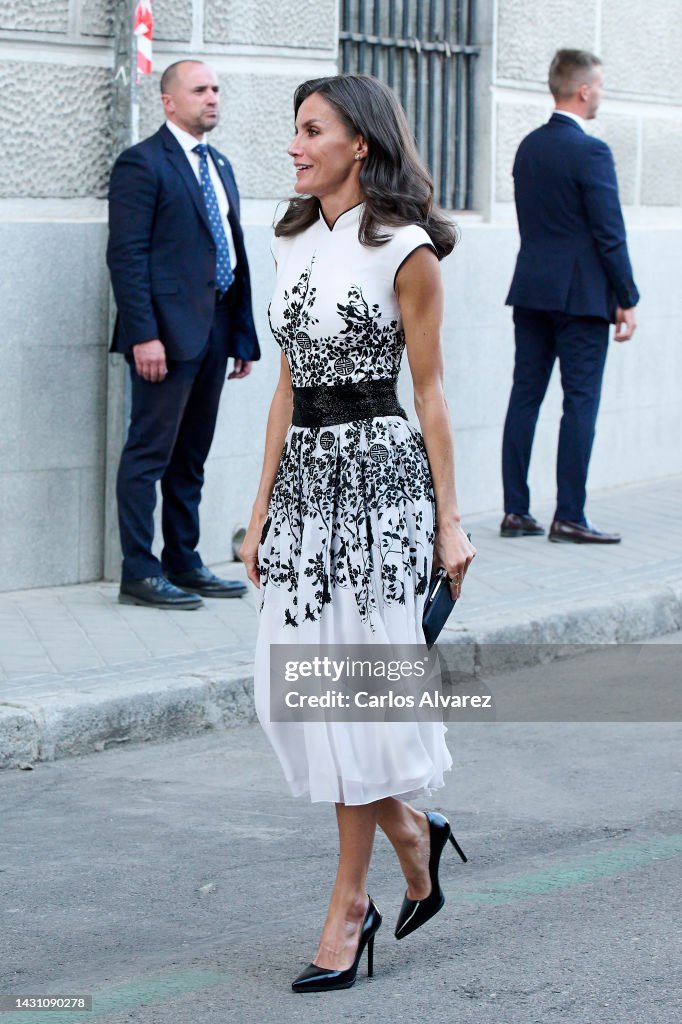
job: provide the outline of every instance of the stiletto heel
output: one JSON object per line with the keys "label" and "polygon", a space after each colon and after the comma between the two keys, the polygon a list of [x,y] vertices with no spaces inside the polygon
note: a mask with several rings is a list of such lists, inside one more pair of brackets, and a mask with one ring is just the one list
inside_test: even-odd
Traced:
{"label": "stiletto heel", "polygon": [[451,830],[448,839],[454,847],[463,862],[466,863],[468,859],[459,845]]}
{"label": "stiletto heel", "polygon": [[431,891],[428,897],[420,900],[412,900],[405,896],[398,918],[395,930],[395,938],[402,939],[425,923],[442,909],[445,899],[439,880],[439,863],[444,848],[449,838],[464,863],[468,860],[454,837],[448,820],[440,813],[425,812],[429,826],[430,844],[429,873],[431,881]]}
{"label": "stiletto heel", "polygon": [[341,971],[322,968],[312,963],[292,982],[292,989],[297,992],[313,992],[349,988],[355,983],[358,967],[363,951],[367,947],[368,978],[373,976],[374,958],[374,937],[382,923],[382,916],[370,896],[369,905],[361,928],[357,950],[354,960],[350,967]]}

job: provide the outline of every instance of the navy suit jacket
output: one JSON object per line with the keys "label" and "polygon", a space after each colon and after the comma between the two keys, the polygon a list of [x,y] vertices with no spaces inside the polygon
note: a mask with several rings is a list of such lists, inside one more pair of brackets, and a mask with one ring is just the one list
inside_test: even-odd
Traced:
{"label": "navy suit jacket", "polygon": [[[109,237],[107,257],[118,312],[111,351],[126,353],[137,343],[159,338],[171,359],[186,360],[199,356],[207,343],[214,316],[216,296],[215,282],[216,250],[201,188],[183,149],[165,125],[151,137],[124,151],[118,158],[112,172],[109,195]],[[260,352],[252,314],[250,276],[239,215],[239,195],[229,160],[209,146],[228,198],[230,224],[237,257],[234,281],[227,295],[230,306],[229,335],[225,339],[228,355],[248,360],[258,360]]]}
{"label": "navy suit jacket", "polygon": [[513,171],[516,203],[521,243],[507,304],[541,310],[549,310],[613,320],[616,307],[627,308],[634,306],[639,298],[630,263],[613,159],[610,149],[604,142],[586,134],[571,118],[554,113],[548,123],[535,130],[523,140],[516,154]]}

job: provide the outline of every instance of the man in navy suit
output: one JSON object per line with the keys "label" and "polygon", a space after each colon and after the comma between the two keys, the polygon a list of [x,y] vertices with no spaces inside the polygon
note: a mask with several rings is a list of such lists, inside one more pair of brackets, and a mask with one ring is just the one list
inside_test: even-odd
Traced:
{"label": "man in navy suit", "polygon": [[[247,589],[241,582],[221,580],[204,566],[197,550],[199,538],[199,509],[205,462],[213,438],[220,397],[230,356],[235,360],[228,379],[245,378],[260,355],[252,314],[249,269],[239,217],[239,196],[229,161],[204,141],[219,119],[219,87],[215,72],[203,62],[188,60],[172,64],[161,77],[161,92],[167,120],[156,134],[122,153],[113,168],[109,196],[109,239],[107,256],[118,313],[111,351],[124,353],[131,369],[132,386],[130,426],[118,473],[117,494],[123,562],[119,602],[178,609],[199,608],[202,597],[240,597]],[[152,552],[156,483],[160,480],[163,500],[162,521],[164,544],[161,561]]]}
{"label": "man in navy suit", "polygon": [[621,342],[631,338],[636,326],[634,308],[639,298],[630,266],[612,153],[605,143],[586,134],[584,123],[596,116],[603,85],[601,62],[595,55],[579,50],[558,50],[550,66],[549,85],[556,104],[550,121],[527,136],[517,151],[513,172],[521,245],[507,303],[513,306],[516,351],[513,384],[504,430],[502,459],[505,511],[500,533],[506,537],[542,535],[545,531],[531,515],[527,476],[536,422],[556,357],[559,362],[564,399],[557,458],[557,505],[548,540],[581,543],[618,543],[620,535],[600,531],[585,518],[586,483],[608,345],[609,323],[616,322],[614,340]]}

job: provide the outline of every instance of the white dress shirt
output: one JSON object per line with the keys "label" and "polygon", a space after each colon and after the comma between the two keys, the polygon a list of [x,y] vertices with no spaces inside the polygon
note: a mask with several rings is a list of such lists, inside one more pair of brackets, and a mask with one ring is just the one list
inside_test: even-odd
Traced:
{"label": "white dress shirt", "polygon": [[575,121],[580,127],[584,132],[586,129],[586,124],[585,119],[574,113],[564,110],[556,109],[552,112],[569,118]]}
{"label": "white dress shirt", "polygon": [[[208,163],[209,173],[215,192],[229,247],[231,266],[234,272],[237,262],[235,246],[228,218],[229,202],[222,182],[209,150],[208,157]],[[170,121],[166,121],[166,126],[182,147],[200,185],[200,156],[192,150],[199,142],[206,143],[206,136],[199,140]]]}

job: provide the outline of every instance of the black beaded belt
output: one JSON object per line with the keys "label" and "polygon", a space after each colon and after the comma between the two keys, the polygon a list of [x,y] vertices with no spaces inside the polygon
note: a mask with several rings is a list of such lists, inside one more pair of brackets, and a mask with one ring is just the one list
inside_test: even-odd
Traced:
{"label": "black beaded belt", "polygon": [[298,387],[293,387],[294,405],[292,424],[298,427],[322,427],[378,417],[397,416],[407,420],[407,416],[397,398],[395,378],[370,380],[342,385]]}

